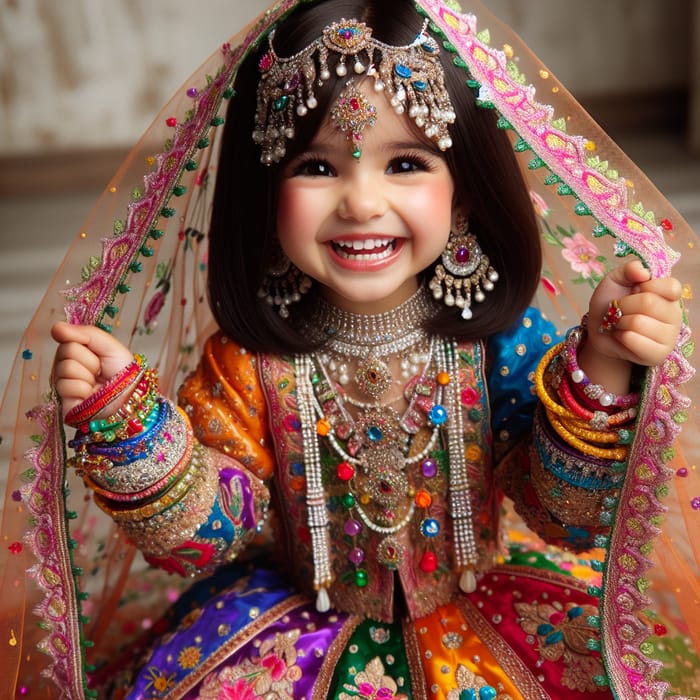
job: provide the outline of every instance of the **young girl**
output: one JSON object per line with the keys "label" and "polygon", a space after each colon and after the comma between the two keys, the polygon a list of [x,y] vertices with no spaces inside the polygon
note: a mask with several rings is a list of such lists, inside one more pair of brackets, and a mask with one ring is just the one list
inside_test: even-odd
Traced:
{"label": "young girl", "polygon": [[[102,538],[81,588],[88,591],[97,668],[83,679],[63,590],[48,591],[49,649],[57,660],[51,670],[63,691],[135,698],[553,698],[662,697],[666,690],[688,695],[698,661],[692,650],[672,651],[688,632],[681,617],[642,612],[644,598],[629,585],[641,579],[649,551],[639,498],[645,492],[655,524],[649,487],[662,488],[662,442],[641,419],[653,386],[676,422],[683,404],[667,371],[656,385],[644,369],[675,365],[677,382],[689,375],[682,353],[681,282],[662,273],[665,250],[656,239],[647,259],[643,226],[601,194],[612,173],[562,175],[575,157],[562,132],[546,134],[547,113],[529,115],[534,145],[509,137],[520,107],[488,45],[475,43],[473,21],[436,2],[421,3],[422,12],[404,0],[329,0],[313,3],[279,2],[239,43],[224,47],[225,67],[187,94],[196,106],[185,120],[165,118],[175,134],[106,250],[98,273],[70,295],[69,321],[52,325],[58,346],[52,379],[69,432],[69,464],[118,528]],[[142,318],[131,322],[134,338],[155,339],[164,305],[174,299],[165,337],[170,353],[137,354],[117,338],[130,317],[111,302],[106,313],[120,322],[115,329],[83,312],[109,284],[128,291],[126,275],[153,257],[166,220],[179,218],[181,248],[159,259]],[[515,154],[531,148],[561,200],[572,195],[579,176],[591,191],[578,190],[577,215],[596,213],[595,234],[618,234],[617,253],[625,255],[636,242],[640,258],[614,266],[575,228],[553,225],[552,191],[531,192]],[[564,283],[542,265],[541,229],[594,292],[581,322],[563,334],[530,303],[543,284],[556,310]],[[133,641],[138,621],[114,611],[116,601],[145,613],[147,588],[178,602]],[[193,302],[211,308],[219,330],[201,337],[192,318],[175,312]],[[199,578],[181,596],[172,580],[138,568],[134,546],[154,569]],[[222,96],[230,97],[220,145],[209,135]],[[178,297],[206,261],[207,293]],[[129,254],[129,240],[145,225],[151,242],[140,236],[137,259]],[[82,531],[101,527],[89,508],[79,518]],[[494,110],[499,85],[513,111]],[[90,547],[88,531],[65,551]],[[56,551],[35,534],[34,551]],[[194,335],[202,357],[181,340]],[[166,394],[180,371],[177,399]],[[149,196],[167,190],[176,204]]]}

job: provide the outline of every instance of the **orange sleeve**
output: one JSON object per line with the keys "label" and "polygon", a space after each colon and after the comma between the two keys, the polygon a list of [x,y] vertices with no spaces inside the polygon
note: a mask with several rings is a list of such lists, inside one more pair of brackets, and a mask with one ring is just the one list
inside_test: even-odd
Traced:
{"label": "orange sleeve", "polygon": [[208,338],[198,368],[185,380],[178,393],[178,401],[190,418],[196,438],[203,444],[214,448],[236,459],[258,477],[265,480],[271,477],[274,469],[274,459],[268,426],[268,412],[257,370],[257,356],[231,341],[220,332]]}

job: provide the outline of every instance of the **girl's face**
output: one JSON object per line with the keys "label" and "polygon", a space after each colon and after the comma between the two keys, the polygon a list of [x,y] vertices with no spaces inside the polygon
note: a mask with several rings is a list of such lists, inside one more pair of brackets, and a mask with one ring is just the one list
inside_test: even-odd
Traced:
{"label": "girl's face", "polygon": [[361,159],[354,158],[348,135],[332,124],[327,118],[307,150],[286,165],[280,185],[277,231],[281,246],[294,264],[317,282],[328,301],[346,310],[361,313],[377,313],[389,310],[405,300],[418,288],[418,275],[440,255],[445,246],[453,220],[453,180],[441,152],[433,144],[418,136],[405,115],[397,115],[382,95],[374,92],[371,83],[367,81],[357,86],[377,110],[376,125],[364,129]]}

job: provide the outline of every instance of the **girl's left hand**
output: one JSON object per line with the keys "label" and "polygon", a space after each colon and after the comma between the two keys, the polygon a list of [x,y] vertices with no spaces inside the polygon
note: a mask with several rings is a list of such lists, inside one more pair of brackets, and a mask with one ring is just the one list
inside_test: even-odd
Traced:
{"label": "girl's left hand", "polygon": [[[644,366],[655,366],[660,364],[674,348],[681,327],[682,315],[680,301],[682,290],[680,282],[673,277],[650,279],[650,272],[636,259],[610,271],[599,284],[591,297],[589,311],[587,345],[600,357],[615,361],[625,361]],[[612,329],[600,333],[602,322],[613,302],[617,304],[622,315]]]}

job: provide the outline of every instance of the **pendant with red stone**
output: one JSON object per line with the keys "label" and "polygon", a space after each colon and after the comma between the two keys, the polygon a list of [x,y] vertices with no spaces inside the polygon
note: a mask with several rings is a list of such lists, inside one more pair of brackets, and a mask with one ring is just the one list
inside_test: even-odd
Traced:
{"label": "pendant with red stone", "polygon": [[430,573],[434,572],[437,568],[438,563],[437,556],[431,551],[425,551],[420,560],[419,565],[420,569],[425,573]]}
{"label": "pendant with red stone", "polygon": [[377,548],[376,554],[378,562],[390,570],[396,570],[405,553],[405,547],[394,538],[390,536],[383,539]]}
{"label": "pendant with red stone", "polygon": [[442,262],[446,270],[457,277],[464,277],[472,274],[479,266],[483,254],[475,236],[467,233],[459,233],[451,236],[442,255]]}

